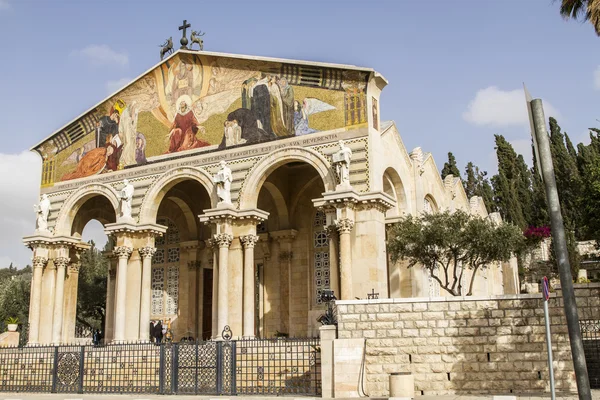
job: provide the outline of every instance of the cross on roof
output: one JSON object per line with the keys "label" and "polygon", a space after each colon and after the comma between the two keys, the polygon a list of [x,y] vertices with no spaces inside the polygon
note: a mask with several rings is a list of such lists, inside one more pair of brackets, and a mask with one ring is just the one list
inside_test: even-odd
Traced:
{"label": "cross on roof", "polygon": [[187,49],[188,39],[187,40],[186,30],[191,27],[191,24],[187,23],[187,20],[183,20],[183,25],[179,27],[179,30],[183,31],[182,33],[182,37],[180,40],[181,45],[181,49]]}

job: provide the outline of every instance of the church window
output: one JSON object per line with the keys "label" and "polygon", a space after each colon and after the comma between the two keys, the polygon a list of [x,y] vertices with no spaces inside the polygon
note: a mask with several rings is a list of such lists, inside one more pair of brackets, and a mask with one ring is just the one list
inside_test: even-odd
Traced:
{"label": "church window", "polygon": [[179,284],[179,272],[180,250],[179,246],[180,236],[179,229],[172,220],[162,218],[156,221],[159,224],[167,227],[167,232],[161,237],[155,239],[156,252],[153,257],[152,264],[152,318],[163,318],[173,316],[177,314],[178,306]]}
{"label": "church window", "polygon": [[433,213],[437,211],[437,207],[434,200],[433,200],[429,195],[424,198],[423,208],[423,212],[426,213]]}
{"label": "church window", "polygon": [[372,97],[372,112],[373,124],[373,128],[377,130],[379,129],[378,120],[378,103],[376,98],[374,97]]}
{"label": "church window", "polygon": [[330,258],[328,240],[325,230],[326,220],[325,214],[321,211],[316,212],[313,222],[313,266],[314,276],[313,280],[315,300],[315,304],[319,305],[322,304],[320,297],[323,290],[330,288]]}

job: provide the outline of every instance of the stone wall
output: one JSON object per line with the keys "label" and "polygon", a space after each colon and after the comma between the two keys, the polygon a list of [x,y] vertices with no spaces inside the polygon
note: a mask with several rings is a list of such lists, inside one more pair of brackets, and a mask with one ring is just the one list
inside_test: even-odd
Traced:
{"label": "stone wall", "polygon": [[[463,393],[520,393],[549,391],[543,304],[541,294],[499,296],[484,298],[388,299],[348,301],[338,301],[338,340],[363,338],[365,352],[365,392],[371,397],[389,396],[388,379],[390,372],[411,372],[415,379],[415,394],[429,395]],[[558,391],[576,391],[576,386],[571,358],[568,334],[561,295],[559,291],[553,294],[549,302],[556,386]],[[600,284],[575,285],[580,318],[600,318]]]}

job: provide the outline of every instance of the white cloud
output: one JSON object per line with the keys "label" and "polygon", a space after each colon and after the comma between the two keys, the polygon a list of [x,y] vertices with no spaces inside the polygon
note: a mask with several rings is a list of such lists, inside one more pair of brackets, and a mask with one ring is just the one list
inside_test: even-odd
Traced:
{"label": "white cloud", "polygon": [[3,10],[7,10],[11,8],[11,6],[8,0],[0,0],[0,11]]}
{"label": "white cloud", "polygon": [[593,74],[594,82],[594,87],[596,90],[600,90],[600,66],[598,66],[595,70]]}
{"label": "white cloud", "polygon": [[[467,109],[462,115],[464,120],[475,125],[484,126],[529,126],[529,122],[523,89],[518,89],[506,91],[499,89],[495,86],[491,86],[477,92],[474,99],[470,102]],[[551,116],[561,120],[560,112],[547,101],[544,101],[544,110],[546,118]]]}
{"label": "white cloud", "polygon": [[129,63],[129,59],[127,53],[124,52],[120,53],[112,49],[107,45],[90,45],[81,50],[73,51],[70,55],[84,58],[94,66],[99,66],[114,65],[122,67],[126,67]]}
{"label": "white cloud", "polygon": [[108,94],[112,94],[116,92],[118,90],[122,88],[127,84],[133,80],[130,78],[121,78],[123,79],[107,81],[106,86]]}
{"label": "white cloud", "polygon": [[516,153],[522,155],[525,161],[531,168],[533,160],[532,146],[531,148],[532,143],[531,139],[516,139],[514,140],[509,140],[512,146]]}
{"label": "white cloud", "polygon": [[39,156],[31,152],[26,151],[19,154],[0,154],[0,185],[3,189],[2,204],[0,208],[0,258],[0,268],[8,267],[11,261],[18,267],[23,267],[31,260],[31,251],[23,246],[22,237],[33,234],[35,229],[35,214],[32,208],[38,199],[41,175],[41,160]]}

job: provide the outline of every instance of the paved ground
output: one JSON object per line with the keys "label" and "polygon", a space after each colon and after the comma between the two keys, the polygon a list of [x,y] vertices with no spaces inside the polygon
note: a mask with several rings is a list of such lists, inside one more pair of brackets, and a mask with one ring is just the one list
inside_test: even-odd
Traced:
{"label": "paved ground", "polygon": [[[16,393],[0,393],[0,400],[103,400],[172,400],[182,398],[182,400],[318,400],[321,398],[309,397],[297,397],[287,396],[283,397],[267,396],[194,396],[142,395],[76,395],[54,394]],[[444,396],[421,396],[415,397],[415,400],[493,400],[494,396],[488,395],[446,395]],[[538,395],[516,395],[517,400],[546,400],[551,398],[550,394],[542,394]],[[577,395],[567,395],[557,394],[556,400],[578,400]],[[592,390],[592,396],[593,400],[600,400],[600,390]],[[357,400],[355,399],[339,399],[342,400]],[[380,398],[374,400],[385,400]]]}

